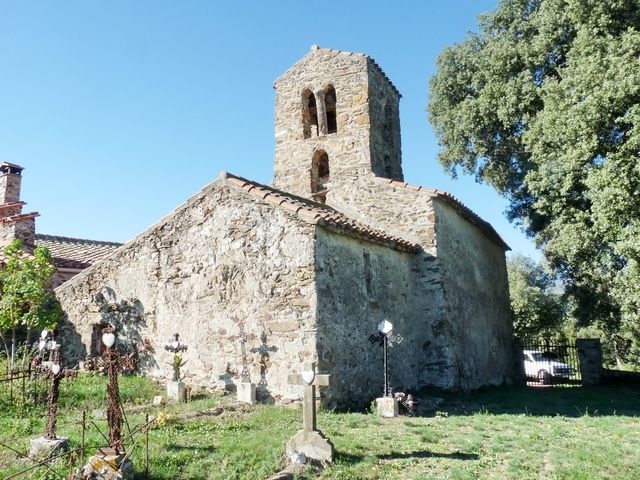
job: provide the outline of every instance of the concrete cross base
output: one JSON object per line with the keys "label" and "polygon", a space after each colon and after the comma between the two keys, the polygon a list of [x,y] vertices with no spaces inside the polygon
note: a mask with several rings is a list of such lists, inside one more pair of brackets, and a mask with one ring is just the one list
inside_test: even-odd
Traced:
{"label": "concrete cross base", "polygon": [[182,382],[178,382],[172,381],[167,383],[167,400],[171,402],[185,402],[186,394],[185,384]]}
{"label": "concrete cross base", "polygon": [[256,384],[248,382],[238,382],[237,385],[237,400],[240,402],[246,403],[252,405],[256,403]]}
{"label": "concrete cross base", "polygon": [[66,437],[59,437],[55,439],[48,439],[44,437],[39,437],[30,441],[29,454],[30,457],[40,459],[45,459],[51,457],[68,450],[69,446],[69,439]]}
{"label": "concrete cross base", "polygon": [[312,459],[323,463],[332,462],[334,455],[334,445],[319,431],[311,431],[301,430],[291,438],[287,444],[287,458],[291,458],[295,454],[304,454],[308,459]]}
{"label": "concrete cross base", "polygon": [[399,413],[399,406],[397,401],[392,397],[382,397],[376,399],[377,412],[378,416],[388,418],[398,417]]}
{"label": "concrete cross base", "polygon": [[88,463],[79,470],[80,478],[85,479],[99,478],[101,480],[133,480],[135,476],[133,462],[128,458],[125,459],[125,454],[117,454],[111,449],[101,449],[97,454],[89,458]]}

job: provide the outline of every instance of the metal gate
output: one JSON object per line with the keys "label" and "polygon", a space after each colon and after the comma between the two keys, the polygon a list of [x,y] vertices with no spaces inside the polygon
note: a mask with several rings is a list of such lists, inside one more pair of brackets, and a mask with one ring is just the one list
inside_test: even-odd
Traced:
{"label": "metal gate", "polygon": [[568,386],[580,386],[582,382],[578,352],[576,344],[525,343],[522,348],[523,366],[527,385],[537,387]]}

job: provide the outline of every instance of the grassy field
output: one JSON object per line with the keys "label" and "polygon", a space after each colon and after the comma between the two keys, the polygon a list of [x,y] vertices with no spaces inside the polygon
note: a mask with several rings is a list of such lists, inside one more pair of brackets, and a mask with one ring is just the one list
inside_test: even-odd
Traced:
{"label": "grassy field", "polygon": [[[588,388],[542,389],[513,387],[492,389],[467,395],[431,393],[443,399],[435,409],[421,410],[417,416],[383,420],[371,414],[320,412],[317,425],[330,437],[336,448],[336,462],[322,472],[305,472],[307,478],[342,479],[640,479],[640,390],[636,387],[601,386]],[[143,422],[146,414],[157,415],[160,411],[165,421],[150,432],[150,478],[158,480],[197,479],[262,479],[280,470],[285,441],[301,426],[301,412],[296,409],[268,405],[242,406],[235,403],[232,396],[211,396],[178,406],[156,407],[147,406],[159,388],[144,378],[122,378],[121,387],[131,428]],[[72,449],[80,443],[79,421],[84,407],[95,416],[97,425],[106,430],[102,417],[105,379],[99,376],[82,375],[80,379],[64,385],[58,433],[71,437]],[[44,422],[42,411],[34,410],[23,419],[5,408],[0,414],[0,439],[20,451],[26,451],[29,439],[42,433]],[[12,452],[0,446],[0,479],[29,466]],[[105,442],[93,427],[86,435],[92,450]],[[144,467],[143,452],[139,447],[132,456],[139,471]],[[20,478],[41,478],[31,474]],[[47,479],[60,478],[48,473]]]}

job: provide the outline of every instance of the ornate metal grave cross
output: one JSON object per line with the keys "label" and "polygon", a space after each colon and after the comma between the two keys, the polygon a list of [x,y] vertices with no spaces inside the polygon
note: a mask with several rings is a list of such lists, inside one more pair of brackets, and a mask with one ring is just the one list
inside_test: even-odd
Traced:
{"label": "ornate metal grave cross", "polygon": [[267,336],[265,332],[263,332],[260,337],[261,342],[260,346],[250,349],[251,353],[260,353],[260,371],[261,379],[258,385],[265,387],[267,384],[266,380],[267,366],[267,362],[270,357],[270,352],[275,352],[279,349],[274,346],[269,346],[267,343]]}
{"label": "ornate metal grave cross", "polygon": [[39,347],[42,356],[44,354],[43,350],[48,349],[50,352],[50,361],[39,365],[38,371],[51,380],[48,401],[48,418],[44,438],[51,440],[57,440],[56,430],[58,401],[59,397],[59,387],[60,383],[63,378],[76,378],[77,371],[61,367],[61,358],[60,345],[47,330],[43,330]]}
{"label": "ornate metal grave cross", "polygon": [[181,382],[181,377],[180,373],[181,367],[185,365],[187,361],[183,361],[182,353],[188,351],[188,346],[185,344],[180,342],[180,337],[178,333],[174,333],[174,341],[168,344],[164,347],[166,351],[173,353],[173,360],[171,364],[173,369],[173,382]]}
{"label": "ornate metal grave cross", "polygon": [[388,347],[393,347],[394,343],[400,344],[404,339],[401,335],[392,333],[393,329],[392,323],[387,320],[384,320],[378,324],[378,335],[371,334],[368,339],[373,344],[379,343],[377,344],[383,347],[383,359],[384,381],[384,390],[383,397],[392,397],[392,389],[389,381],[388,366]]}
{"label": "ornate metal grave cross", "polygon": [[238,324],[239,330],[240,331],[239,340],[241,345],[242,365],[241,377],[241,381],[249,383],[251,382],[250,373],[247,362],[246,348],[247,336],[244,327],[244,321],[240,320]]}
{"label": "ornate metal grave cross", "polygon": [[316,386],[328,386],[331,374],[315,374],[315,363],[309,363],[304,365],[300,374],[293,374],[288,376],[288,383],[296,385],[304,385],[303,416],[303,430],[308,432],[317,431],[316,424],[316,404],[315,400],[316,394]]}
{"label": "ornate metal grave cross", "polygon": [[108,403],[107,412],[107,421],[109,429],[109,446],[119,452],[124,452],[122,436],[122,426],[123,422],[122,409],[119,392],[118,379],[118,370],[133,369],[135,365],[133,354],[120,354],[115,347],[116,331],[115,327],[111,326],[102,329],[102,340],[106,347],[107,347],[103,353],[103,358],[107,371],[109,380],[107,390],[107,399]]}

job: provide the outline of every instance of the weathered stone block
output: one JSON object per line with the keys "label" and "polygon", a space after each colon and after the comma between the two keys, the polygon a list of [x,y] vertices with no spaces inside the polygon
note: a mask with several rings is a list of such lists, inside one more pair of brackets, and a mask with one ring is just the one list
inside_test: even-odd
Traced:
{"label": "weathered stone block", "polygon": [[256,403],[256,384],[248,382],[240,382],[236,384],[237,390],[237,401],[245,403],[252,405]]}
{"label": "weathered stone block", "polygon": [[287,457],[291,458],[295,454],[303,454],[308,458],[324,463],[333,461],[334,453],[334,446],[320,431],[310,431],[300,430],[297,434],[293,436],[287,444]]}
{"label": "weathered stone block", "polygon": [[135,475],[133,462],[123,454],[117,454],[110,449],[101,449],[97,454],[89,458],[88,463],[80,469],[80,478],[98,478],[102,480],[133,480]]}
{"label": "weathered stone block", "polygon": [[399,416],[399,406],[397,401],[392,397],[381,397],[376,399],[376,407],[378,416],[386,418],[391,418]]}
{"label": "weathered stone block", "polygon": [[171,402],[184,402],[186,398],[186,390],[184,382],[167,382],[167,400]]}
{"label": "weathered stone block", "polygon": [[38,459],[43,459],[55,456],[57,454],[68,450],[69,446],[69,441],[68,437],[59,437],[55,439],[49,439],[42,437],[31,440],[29,450],[29,456]]}
{"label": "weathered stone block", "polygon": [[600,383],[602,374],[602,353],[601,344],[599,339],[576,339],[576,345],[578,352],[582,382],[583,385],[595,385]]}

